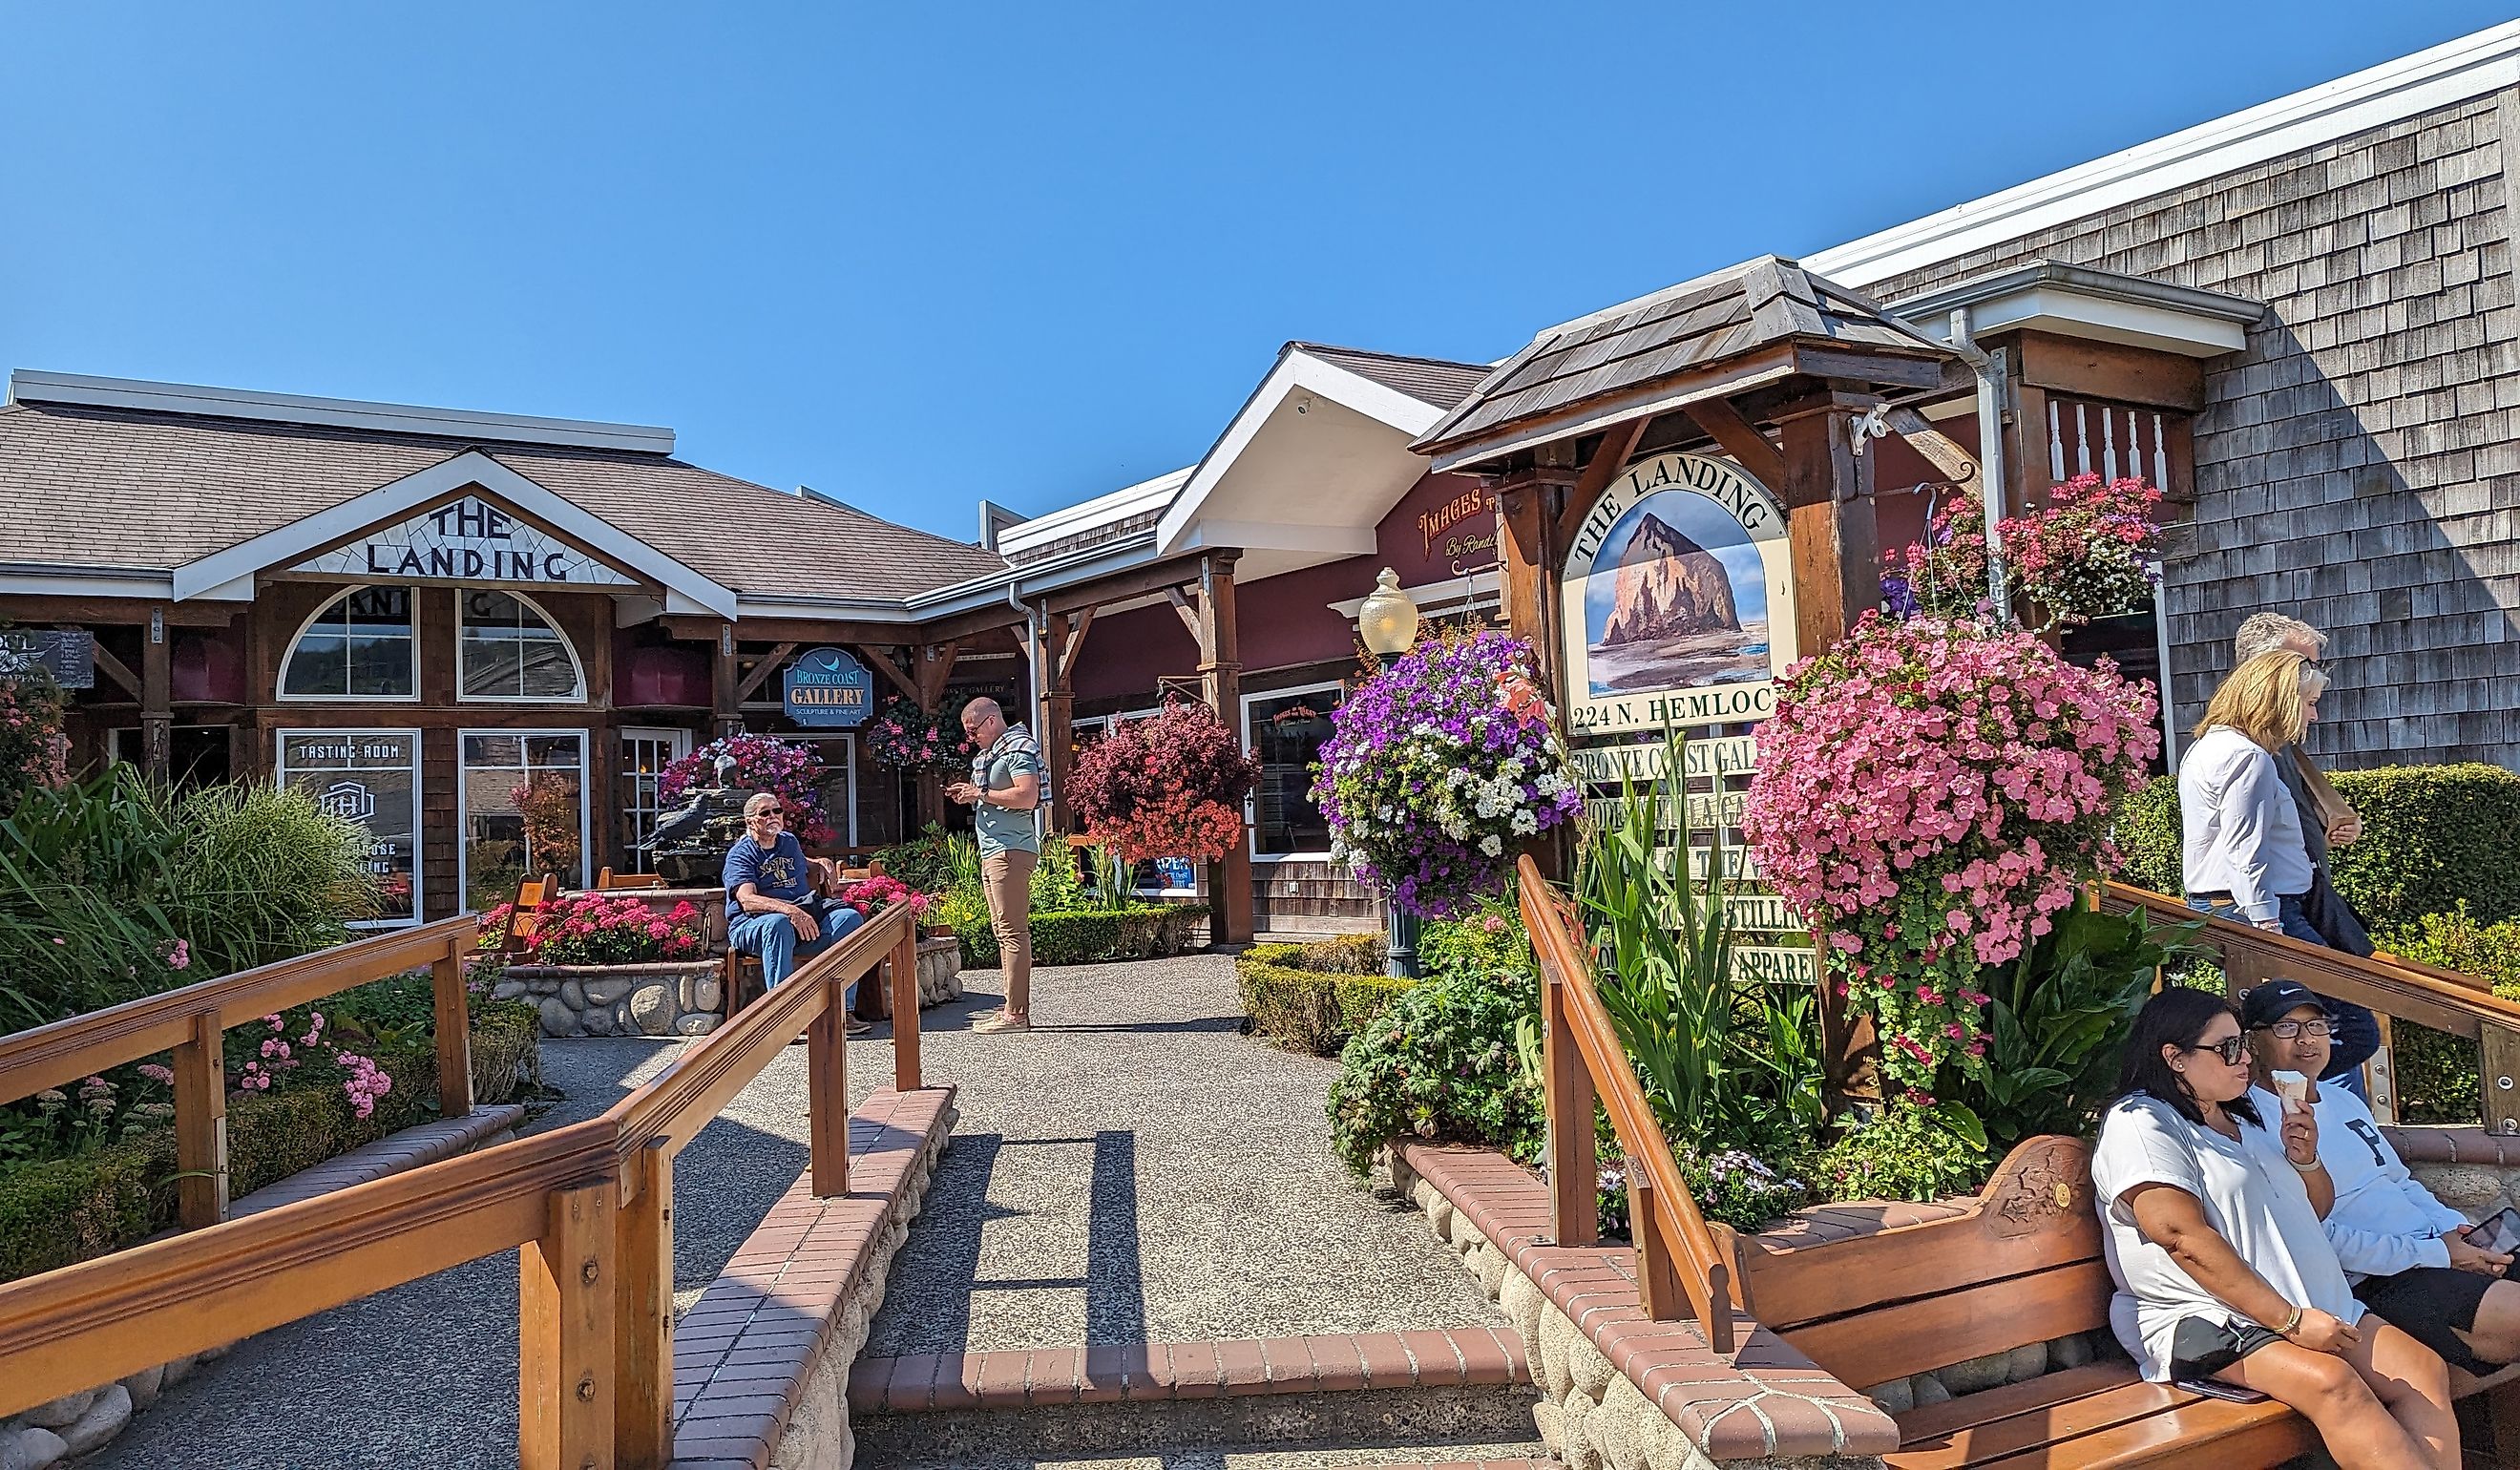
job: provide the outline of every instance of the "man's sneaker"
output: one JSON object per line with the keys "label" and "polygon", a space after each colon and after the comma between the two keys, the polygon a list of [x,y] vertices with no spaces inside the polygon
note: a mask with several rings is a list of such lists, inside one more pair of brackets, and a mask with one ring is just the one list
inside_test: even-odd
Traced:
{"label": "man's sneaker", "polygon": [[983,1033],[1027,1032],[1032,1028],[1028,1017],[1016,1016],[1003,1009],[974,1024],[973,1031]]}

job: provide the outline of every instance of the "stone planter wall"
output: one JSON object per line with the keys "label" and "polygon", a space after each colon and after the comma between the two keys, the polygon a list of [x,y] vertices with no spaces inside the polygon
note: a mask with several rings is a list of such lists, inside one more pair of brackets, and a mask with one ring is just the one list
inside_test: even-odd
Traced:
{"label": "stone planter wall", "polygon": [[719,1024],[722,996],[720,960],[710,959],[618,966],[512,965],[493,989],[495,999],[523,999],[537,1003],[543,1013],[543,1035],[560,1038],[586,1036],[700,1036]]}

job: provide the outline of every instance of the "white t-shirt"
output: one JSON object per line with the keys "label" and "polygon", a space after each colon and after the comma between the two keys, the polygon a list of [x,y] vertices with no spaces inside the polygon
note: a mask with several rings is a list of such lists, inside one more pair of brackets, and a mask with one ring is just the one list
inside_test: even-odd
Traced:
{"label": "white t-shirt", "polygon": [[[2325,1234],[2351,1279],[2392,1275],[2418,1266],[2449,1267],[2449,1251],[2440,1235],[2471,1224],[2464,1215],[2442,1204],[2408,1171],[2381,1132],[2366,1104],[2340,1087],[2323,1084],[2312,1108],[2318,1127],[2318,1152],[2335,1187],[2335,1202],[2322,1224]],[[2277,1117],[2281,1099],[2265,1089],[2253,1089],[2251,1096],[2269,1119]]]}
{"label": "white t-shirt", "polygon": [[2284,1156],[2275,1133],[2242,1123],[2239,1141],[2189,1122],[2159,1098],[2137,1093],[2108,1108],[2092,1163],[2108,1265],[2121,1289],[2112,1303],[2112,1328],[2149,1381],[2168,1380],[2173,1333],[2179,1321],[2193,1314],[2220,1324],[2255,1323],[2204,1290],[2164,1250],[2144,1238],[2123,1198],[2139,1184],[2158,1183],[2181,1189],[2199,1200],[2206,1221],[2268,1284],[2290,1303],[2326,1312],[2351,1324],[2363,1315],[2298,1174]]}

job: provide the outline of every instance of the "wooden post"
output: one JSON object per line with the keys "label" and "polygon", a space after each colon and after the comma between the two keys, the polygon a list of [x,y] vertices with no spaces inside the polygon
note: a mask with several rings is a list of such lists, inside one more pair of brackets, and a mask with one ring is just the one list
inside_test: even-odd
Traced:
{"label": "wooden post", "polygon": [[1066,794],[1073,764],[1073,671],[1067,656],[1077,630],[1076,618],[1066,613],[1051,613],[1040,619],[1038,640],[1039,661],[1037,676],[1041,692],[1043,730],[1038,733],[1048,770],[1051,802],[1046,821],[1046,835],[1055,836],[1074,830],[1073,807]]}
{"label": "wooden post", "polygon": [[894,1090],[905,1093],[922,1087],[921,1048],[921,1011],[918,969],[920,931],[917,922],[905,922],[903,936],[897,941],[886,961],[889,972],[893,1015]]}
{"label": "wooden post", "polygon": [[672,1152],[668,1138],[656,1137],[628,1161],[629,1184],[635,1191],[616,1221],[616,1372],[615,1465],[621,1470],[664,1470],[673,1458],[673,1377],[672,1372],[673,1294]]}
{"label": "wooden post", "polygon": [[1589,1247],[1598,1239],[1598,1170],[1596,1129],[1597,1089],[1573,1037],[1564,981],[1551,979],[1544,986],[1544,1073],[1553,1241],[1561,1247]]}
{"label": "wooden post", "polygon": [[1632,1161],[1627,1180],[1630,1204],[1630,1235],[1636,1251],[1635,1263],[1642,1309],[1650,1320],[1672,1320],[1687,1314],[1690,1309],[1669,1253],[1659,1231],[1661,1205],[1656,1191]]}
{"label": "wooden post", "polygon": [[712,712],[716,738],[726,738],[742,734],[743,729],[739,692],[740,685],[736,630],[733,622],[720,622],[712,655]]}
{"label": "wooden post", "polygon": [[150,780],[160,783],[171,779],[171,649],[164,606],[153,605],[144,635],[142,674],[141,714],[145,773]]}
{"label": "wooden post", "polygon": [[472,1106],[468,993],[466,985],[464,952],[470,947],[462,938],[449,942],[449,953],[432,963],[435,1043],[441,1116],[458,1119],[471,1113]]}
{"label": "wooden post", "polygon": [[[959,651],[959,645],[951,644],[922,646],[914,664],[914,676],[919,692],[918,703],[922,712],[932,716],[939,712]],[[922,825],[945,823],[946,807],[942,792],[944,779],[935,769],[922,767],[915,776],[919,820]]]}
{"label": "wooden post", "polygon": [[2397,1123],[2398,1095],[2394,1075],[2394,1038],[2392,1018],[2385,1014],[2375,1013],[2380,1033],[2380,1047],[2365,1063],[2363,1069],[2365,1092],[2376,1122],[2386,1127]]}
{"label": "wooden post", "polygon": [[831,1198],[848,1191],[849,1114],[845,1037],[847,981],[834,977],[823,982],[824,994],[820,1013],[808,1024],[808,1114],[812,1190],[817,1197]]}
{"label": "wooden post", "polygon": [[[1240,670],[1234,572],[1236,553],[1220,552],[1204,556],[1199,564],[1197,604],[1199,672],[1205,701],[1229,731],[1238,730],[1240,719]],[[1248,944],[1253,934],[1253,895],[1249,837],[1247,833],[1219,861],[1209,864],[1210,940],[1219,944]]]}
{"label": "wooden post", "polygon": [[2520,1135],[2520,1032],[2487,1022],[2482,1028],[2481,1045],[2482,1120],[2488,1131],[2504,1135]]}
{"label": "wooden post", "polygon": [[615,1177],[604,1176],[550,1191],[544,1234],[519,1249],[519,1470],[585,1470],[609,1464],[614,1453],[617,1372],[614,1203],[619,1185]]}
{"label": "wooden post", "polygon": [[190,1040],[174,1047],[173,1060],[178,1180],[178,1222],[184,1229],[197,1229],[221,1223],[226,1217],[229,1179],[223,1062],[222,1028],[215,1012],[193,1017]]}

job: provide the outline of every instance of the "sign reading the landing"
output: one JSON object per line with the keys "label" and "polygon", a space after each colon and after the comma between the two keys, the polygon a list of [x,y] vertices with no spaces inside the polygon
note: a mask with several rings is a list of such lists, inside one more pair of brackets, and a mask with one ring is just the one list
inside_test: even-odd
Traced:
{"label": "sign reading the landing", "polygon": [[852,728],[864,723],[872,714],[873,678],[870,670],[853,654],[837,647],[821,647],[800,654],[783,675],[785,712],[799,725],[815,728]]}
{"label": "sign reading the landing", "polygon": [[295,565],[293,571],[349,575],[372,579],[459,581],[478,585],[637,586],[637,581],[499,508],[470,496],[424,512],[399,525],[381,529]]}
{"label": "sign reading the landing", "polygon": [[1641,461],[1621,473],[1577,530],[1563,571],[1561,618],[1570,728],[1577,735],[1763,720],[1774,711],[1774,680],[1795,657],[1793,596],[1784,509],[1770,491],[1729,462],[1693,454],[1668,454]]}

